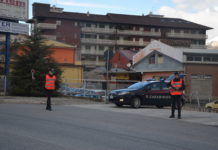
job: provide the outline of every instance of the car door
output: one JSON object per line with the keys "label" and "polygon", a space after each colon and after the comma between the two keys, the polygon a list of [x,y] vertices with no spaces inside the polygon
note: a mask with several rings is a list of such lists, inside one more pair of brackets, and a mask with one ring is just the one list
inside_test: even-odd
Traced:
{"label": "car door", "polygon": [[161,88],[160,95],[161,95],[159,99],[159,103],[163,106],[170,106],[171,104],[171,97],[169,87],[167,83],[163,82],[161,82]]}
{"label": "car door", "polygon": [[161,89],[161,83],[159,82],[155,82],[150,84],[147,86],[147,91],[145,96],[146,98],[146,103],[149,105],[157,105],[159,101],[159,99],[158,101],[160,95]]}

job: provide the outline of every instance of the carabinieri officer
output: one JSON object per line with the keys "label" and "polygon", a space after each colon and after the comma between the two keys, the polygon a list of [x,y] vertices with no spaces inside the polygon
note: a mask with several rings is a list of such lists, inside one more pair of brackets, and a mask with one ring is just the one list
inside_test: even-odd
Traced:
{"label": "carabinieri officer", "polygon": [[45,86],[45,87],[47,95],[47,101],[46,110],[52,111],[50,110],[52,110],[51,105],[51,99],[53,92],[55,89],[56,76],[54,75],[54,71],[53,69],[49,69],[49,71],[47,75],[46,73]]}

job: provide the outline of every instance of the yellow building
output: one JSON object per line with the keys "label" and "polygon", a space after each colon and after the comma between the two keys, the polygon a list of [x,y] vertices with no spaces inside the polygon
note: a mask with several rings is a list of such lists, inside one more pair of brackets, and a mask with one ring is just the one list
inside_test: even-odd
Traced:
{"label": "yellow building", "polygon": [[68,44],[63,43],[56,41],[50,40],[46,40],[44,41],[46,45],[51,45],[53,52],[52,56],[61,66],[62,73],[62,77],[61,79],[62,83],[68,85],[66,86],[77,88],[82,86],[83,80],[83,66],[82,66],[80,61],[76,60],[76,47]]}

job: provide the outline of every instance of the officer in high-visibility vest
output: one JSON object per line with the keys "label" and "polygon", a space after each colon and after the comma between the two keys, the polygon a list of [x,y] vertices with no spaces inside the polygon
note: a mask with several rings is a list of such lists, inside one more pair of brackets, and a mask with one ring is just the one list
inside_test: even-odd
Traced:
{"label": "officer in high-visibility vest", "polygon": [[184,82],[182,78],[181,80],[179,73],[177,72],[175,72],[175,77],[172,81],[171,79],[170,86],[170,91],[172,102],[171,113],[170,118],[175,118],[175,111],[177,105],[178,113],[178,119],[181,119],[181,107],[182,97],[183,91],[185,88]]}
{"label": "officer in high-visibility vest", "polygon": [[51,107],[51,98],[52,94],[55,89],[56,76],[54,75],[54,71],[53,69],[49,69],[49,71],[47,75],[46,73],[45,83],[45,87],[47,95],[47,101],[46,110],[52,111],[50,110],[52,110]]}

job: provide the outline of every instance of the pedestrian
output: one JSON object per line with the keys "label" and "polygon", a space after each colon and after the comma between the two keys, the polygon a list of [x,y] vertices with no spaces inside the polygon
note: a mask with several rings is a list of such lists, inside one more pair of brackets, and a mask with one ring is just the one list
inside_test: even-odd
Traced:
{"label": "pedestrian", "polygon": [[52,110],[51,105],[51,98],[53,93],[55,89],[56,76],[54,75],[54,71],[53,69],[49,69],[48,74],[46,74],[45,85],[46,92],[47,96],[47,100],[46,109],[47,110],[51,111]]}
{"label": "pedestrian", "polygon": [[173,73],[175,74],[175,78],[174,79],[170,81],[170,86],[171,102],[171,113],[170,118],[175,118],[175,110],[177,107],[178,113],[178,119],[181,119],[181,111],[182,95],[185,88],[184,82],[182,78],[180,78],[180,76],[178,72]]}

